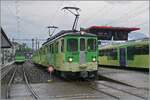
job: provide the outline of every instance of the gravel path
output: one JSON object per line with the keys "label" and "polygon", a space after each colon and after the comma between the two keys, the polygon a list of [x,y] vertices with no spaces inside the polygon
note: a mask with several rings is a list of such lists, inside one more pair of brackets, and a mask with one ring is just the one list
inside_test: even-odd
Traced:
{"label": "gravel path", "polygon": [[50,76],[48,72],[47,73],[46,68],[42,68],[41,66],[33,64],[30,62],[25,62],[23,65],[29,77],[30,84],[31,83],[47,83],[50,78]]}

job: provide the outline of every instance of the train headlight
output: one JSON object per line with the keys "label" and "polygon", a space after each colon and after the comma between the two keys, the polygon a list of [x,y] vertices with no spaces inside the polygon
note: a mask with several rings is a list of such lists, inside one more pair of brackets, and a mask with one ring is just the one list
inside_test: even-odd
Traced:
{"label": "train headlight", "polygon": [[81,31],[81,35],[84,35],[86,33],[83,31]]}
{"label": "train headlight", "polygon": [[94,63],[96,60],[96,58],[91,59],[93,60]]}
{"label": "train headlight", "polygon": [[71,58],[69,58],[69,62],[72,62],[73,59]]}

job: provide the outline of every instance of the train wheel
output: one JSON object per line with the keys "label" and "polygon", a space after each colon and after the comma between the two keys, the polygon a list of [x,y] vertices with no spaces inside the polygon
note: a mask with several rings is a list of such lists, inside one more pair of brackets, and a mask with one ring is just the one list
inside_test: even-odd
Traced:
{"label": "train wheel", "polygon": [[93,71],[88,73],[88,77],[91,79],[97,79],[97,74],[98,76],[97,71]]}
{"label": "train wheel", "polygon": [[87,71],[84,71],[80,72],[80,77],[83,78],[87,78],[88,76],[88,72]]}
{"label": "train wheel", "polygon": [[60,77],[64,78],[65,80],[67,77],[67,76],[65,72],[60,71]]}

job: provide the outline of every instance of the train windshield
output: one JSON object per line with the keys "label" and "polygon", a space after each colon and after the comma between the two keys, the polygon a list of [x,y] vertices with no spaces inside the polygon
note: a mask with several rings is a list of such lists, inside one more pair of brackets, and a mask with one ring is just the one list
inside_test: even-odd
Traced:
{"label": "train windshield", "polygon": [[84,51],[85,49],[85,40],[86,39],[82,38],[80,40],[80,51]]}
{"label": "train windshield", "polygon": [[68,39],[67,42],[67,51],[72,52],[74,52],[78,50],[78,40],[73,38],[72,39]]}
{"label": "train windshield", "polygon": [[88,39],[87,42],[87,50],[90,51],[96,51],[96,39]]}

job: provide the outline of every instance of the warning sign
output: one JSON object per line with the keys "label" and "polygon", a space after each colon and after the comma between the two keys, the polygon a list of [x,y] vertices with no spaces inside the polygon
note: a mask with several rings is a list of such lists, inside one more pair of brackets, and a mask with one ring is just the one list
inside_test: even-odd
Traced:
{"label": "warning sign", "polygon": [[48,70],[50,72],[52,72],[54,70],[53,67],[49,67]]}

